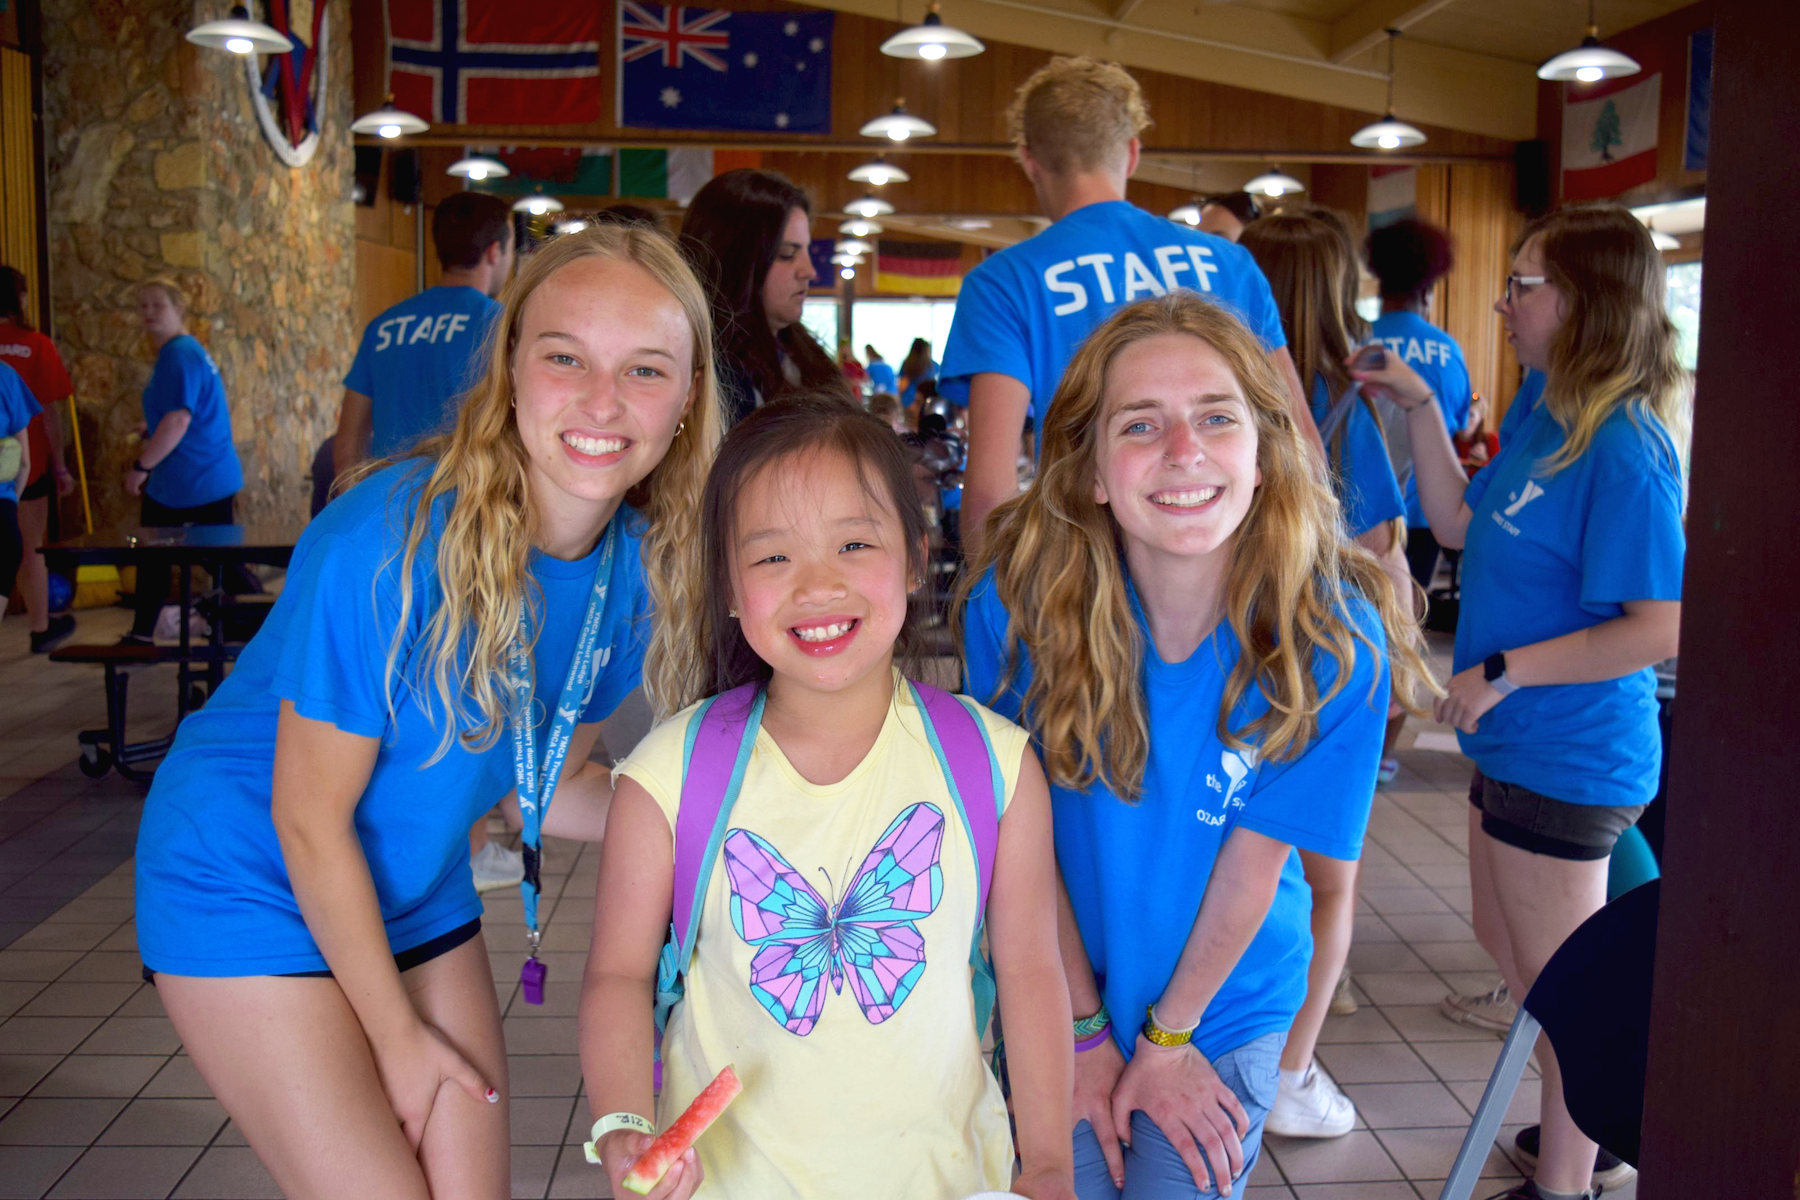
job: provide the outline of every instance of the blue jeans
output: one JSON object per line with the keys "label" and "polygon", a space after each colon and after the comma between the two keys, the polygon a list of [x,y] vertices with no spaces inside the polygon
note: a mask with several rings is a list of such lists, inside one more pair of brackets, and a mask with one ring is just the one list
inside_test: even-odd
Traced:
{"label": "blue jeans", "polygon": [[[1191,1171],[1168,1138],[1144,1112],[1132,1112],[1132,1141],[1124,1150],[1125,1185],[1123,1191],[1114,1186],[1097,1137],[1085,1120],[1077,1126],[1074,1135],[1075,1189],[1079,1200],[1182,1200],[1217,1195],[1216,1187],[1197,1189]],[[1211,1063],[1224,1084],[1231,1089],[1245,1109],[1250,1130],[1242,1140],[1244,1169],[1233,1183],[1233,1198],[1243,1195],[1241,1180],[1248,1178],[1259,1156],[1265,1120],[1276,1097],[1280,1056],[1286,1033],[1268,1033],[1220,1056]],[[1208,1163],[1208,1167],[1216,1172],[1225,1166]]]}

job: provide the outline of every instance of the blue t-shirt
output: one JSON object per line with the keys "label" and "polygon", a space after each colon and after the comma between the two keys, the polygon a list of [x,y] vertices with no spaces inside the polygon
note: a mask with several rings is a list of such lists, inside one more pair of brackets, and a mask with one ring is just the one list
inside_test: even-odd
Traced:
{"label": "blue t-shirt", "polygon": [[[1540,464],[1564,445],[1565,432],[1549,411],[1539,404],[1497,456],[1471,482],[1464,497],[1472,512],[1461,567],[1461,606],[1453,667],[1461,672],[1495,653],[1539,642],[1621,617],[1626,600],[1680,600],[1685,550],[1682,480],[1668,435],[1652,417],[1619,411],[1602,424],[1589,448],[1574,464],[1546,477]],[[1657,790],[1661,754],[1654,672],[1647,668],[1604,682],[1520,688],[1481,717],[1476,734],[1458,734],[1464,751],[1486,776],[1576,804],[1646,805]]]}
{"label": "blue t-shirt", "polygon": [[1525,374],[1497,430],[1497,437],[1502,449],[1512,441],[1527,418],[1535,411],[1542,396],[1547,377],[1537,369],[1528,369]]}
{"label": "blue t-shirt", "polygon": [[233,439],[230,414],[218,369],[204,348],[191,335],[182,334],[163,344],[142,401],[148,436],[153,436],[164,415],[182,409],[191,414],[190,426],[176,447],[152,470],[143,490],[156,502],[170,508],[191,508],[213,503],[237,494],[245,482]]}
{"label": "blue t-shirt", "polygon": [[478,381],[485,366],[482,356],[491,321],[502,311],[500,305],[477,289],[465,286],[434,286],[391,307],[369,324],[343,385],[372,399],[371,456],[380,457],[401,453],[426,436],[443,431],[454,422],[457,400]]}
{"label": "blue t-shirt", "polygon": [[971,377],[981,373],[1001,373],[1022,382],[1030,393],[1028,413],[1041,422],[1068,363],[1084,339],[1120,307],[1186,286],[1230,307],[1271,351],[1287,344],[1267,281],[1247,250],[1221,238],[1163,219],[1122,200],[1092,204],[1076,210],[1036,235],[986,259],[964,279],[944,353],[940,393],[966,407]]}
{"label": "blue t-shirt", "polygon": [[[1349,614],[1376,644],[1378,654],[1359,643],[1350,679],[1319,715],[1317,737],[1296,760],[1266,763],[1222,745],[1216,721],[1240,643],[1226,622],[1183,663],[1164,663],[1155,652],[1134,595],[1133,606],[1146,647],[1142,679],[1149,730],[1148,758],[1138,801],[1126,803],[1098,784],[1084,792],[1051,785],[1056,854],[1120,1049],[1129,1057],[1145,1007],[1162,996],[1192,931],[1213,867],[1226,838],[1239,824],[1271,838],[1347,861],[1359,857],[1370,810],[1387,711],[1385,636],[1373,608],[1358,597]],[[1193,1040],[1210,1059],[1268,1033],[1286,1031],[1304,1000],[1311,952],[1311,899],[1297,853],[1289,852],[1269,914],[1203,1015]],[[1022,646],[1020,667],[1004,693],[994,695],[1003,676],[1009,616],[997,597],[991,572],[973,592],[965,617],[964,644],[968,694],[1029,727],[1020,710],[1033,668]],[[1232,724],[1238,729],[1268,709],[1261,692],[1252,688],[1240,704]],[[1322,692],[1338,676],[1335,661],[1322,653],[1312,668]]]}
{"label": "blue t-shirt", "polygon": [[[1350,401],[1351,408],[1327,448],[1334,488],[1342,508],[1347,531],[1353,538],[1404,514],[1404,505],[1379,422],[1367,403],[1359,396]],[[1315,374],[1310,399],[1311,414],[1316,425],[1323,423],[1334,402],[1324,375]]]}
{"label": "blue t-shirt", "polygon": [[[398,618],[400,555],[422,476],[417,462],[382,470],[331,504],[307,526],[294,552],[283,592],[232,672],[205,707],[185,719],[149,793],[140,828],[136,869],[138,938],[144,961],[153,970],[196,976],[279,974],[326,968],[293,894],[271,815],[271,782],[280,701],[290,700],[298,713],[382,743],[353,820],[373,877],[390,946],[397,953],[473,921],[481,912],[468,863],[468,828],[514,786],[509,732],[480,754],[455,744],[434,763],[445,713],[432,687],[405,679],[420,669],[421,636],[440,596],[433,558],[449,502],[444,500],[412,570],[413,602],[401,640],[394,682],[385,673]],[[650,607],[634,510],[622,505],[614,521],[615,550],[592,687],[578,720],[601,721],[640,681]],[[530,568],[544,601],[534,654],[540,747],[567,674],[601,555],[598,547],[581,561],[564,562],[533,551]]]}
{"label": "blue t-shirt", "polygon": [[884,361],[869,363],[866,369],[874,392],[879,393],[895,394],[897,390],[897,378],[894,367]]}
{"label": "blue t-shirt", "polygon": [[[919,379],[909,379],[907,386],[900,397],[903,407],[911,407],[915,402],[918,383],[928,380],[937,380],[939,368],[938,361],[931,360]],[[957,403],[966,406],[966,398]]]}
{"label": "blue t-shirt", "polygon": [[[31,419],[41,412],[42,408],[18,372],[8,364],[0,362],[0,437],[11,437],[23,434]],[[16,476],[0,480],[0,500],[18,501]]]}
{"label": "blue t-shirt", "polygon": [[[1373,341],[1382,343],[1417,373],[1435,393],[1447,427],[1454,434],[1459,432],[1467,421],[1472,399],[1472,386],[1463,353],[1454,339],[1414,312],[1384,312],[1373,324]],[[1407,526],[1424,529],[1428,524],[1417,490],[1416,479],[1409,472],[1404,487]]]}

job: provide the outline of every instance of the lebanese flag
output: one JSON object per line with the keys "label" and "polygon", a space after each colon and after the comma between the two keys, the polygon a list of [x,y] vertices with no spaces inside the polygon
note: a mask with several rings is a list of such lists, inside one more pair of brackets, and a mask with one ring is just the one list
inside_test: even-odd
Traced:
{"label": "lebanese flag", "polygon": [[1564,91],[1562,153],[1562,194],[1564,201],[1609,198],[1656,178],[1661,73],[1639,80],[1629,76],[1592,85],[1568,84]]}
{"label": "lebanese flag", "polygon": [[960,290],[962,251],[960,243],[928,241],[900,241],[884,237],[879,240],[876,258],[875,287],[876,291],[939,296],[956,296]]}

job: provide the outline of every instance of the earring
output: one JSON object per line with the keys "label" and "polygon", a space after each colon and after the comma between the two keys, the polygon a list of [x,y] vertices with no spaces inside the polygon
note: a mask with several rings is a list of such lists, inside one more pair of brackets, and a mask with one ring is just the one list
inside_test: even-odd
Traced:
{"label": "earring", "polygon": [[679,422],[673,436],[678,437],[685,431],[685,419],[684,421]]}
{"label": "earring", "polygon": [[732,619],[737,619],[738,615],[735,608],[728,608],[728,617]]}

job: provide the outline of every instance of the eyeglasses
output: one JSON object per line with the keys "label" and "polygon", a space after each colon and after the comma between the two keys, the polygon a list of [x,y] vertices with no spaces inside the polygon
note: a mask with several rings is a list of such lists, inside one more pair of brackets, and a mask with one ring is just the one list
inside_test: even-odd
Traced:
{"label": "eyeglasses", "polygon": [[1506,278],[1504,293],[1504,302],[1510,305],[1514,299],[1515,287],[1533,287],[1545,284],[1549,280],[1544,276],[1523,276],[1510,273]]}

